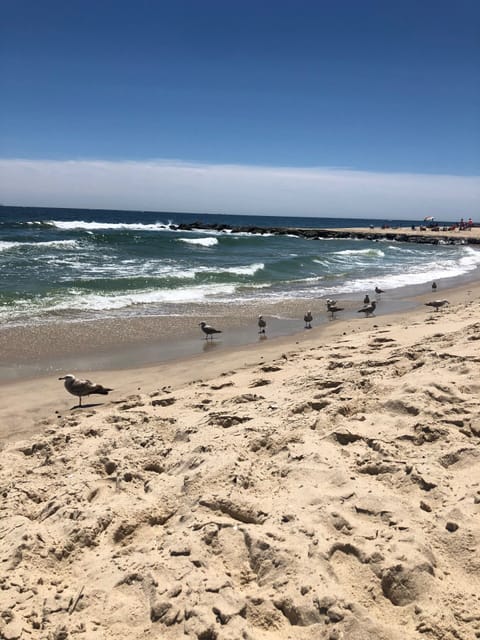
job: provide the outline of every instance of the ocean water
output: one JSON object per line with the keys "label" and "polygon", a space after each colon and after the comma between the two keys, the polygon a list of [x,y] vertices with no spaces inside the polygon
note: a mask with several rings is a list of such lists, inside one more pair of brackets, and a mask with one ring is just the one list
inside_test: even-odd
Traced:
{"label": "ocean water", "polygon": [[[188,305],[204,302],[214,309],[216,304],[243,305],[256,301],[268,304],[297,298],[316,300],[329,297],[362,296],[378,285],[389,291],[442,279],[462,276],[476,269],[480,263],[480,251],[461,245],[433,245],[361,240],[309,240],[292,236],[213,231],[205,229],[194,231],[171,230],[168,225],[186,222],[222,223],[234,225],[328,228],[381,226],[385,221],[362,219],[300,218],[239,216],[0,207],[0,323],[4,326],[111,317],[165,316],[188,312]],[[390,227],[419,224],[419,220],[405,221],[389,220]]]}

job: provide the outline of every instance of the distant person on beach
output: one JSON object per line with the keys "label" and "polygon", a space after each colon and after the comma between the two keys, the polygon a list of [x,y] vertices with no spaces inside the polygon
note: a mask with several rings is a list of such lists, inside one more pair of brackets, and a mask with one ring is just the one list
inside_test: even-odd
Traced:
{"label": "distant person on beach", "polygon": [[471,217],[470,216],[467,222],[467,227],[470,232],[473,226],[473,221]]}
{"label": "distant person on beach", "polygon": [[460,219],[459,226],[459,230],[464,230],[465,226],[464,220],[463,217]]}

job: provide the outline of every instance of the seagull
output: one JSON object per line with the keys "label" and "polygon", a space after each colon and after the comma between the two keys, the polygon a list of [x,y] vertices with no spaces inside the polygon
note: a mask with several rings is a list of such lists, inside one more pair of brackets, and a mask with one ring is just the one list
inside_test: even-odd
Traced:
{"label": "seagull", "polygon": [[368,294],[366,294],[363,301],[364,305],[366,305],[370,303],[370,299]]}
{"label": "seagull", "polygon": [[265,334],[266,325],[266,321],[261,314],[260,316],[259,314],[258,319],[259,334]]}
{"label": "seagull", "polygon": [[439,309],[445,305],[448,305],[449,303],[450,302],[444,299],[442,300],[436,300],[425,303],[426,306],[428,306],[432,307],[438,312]]}
{"label": "seagull", "polygon": [[214,328],[209,325],[203,321],[199,323],[199,325],[206,336],[205,338],[206,340],[210,336],[211,339],[213,339],[213,334],[218,333],[222,333],[222,331]]}
{"label": "seagull", "polygon": [[379,295],[385,292],[383,291],[385,290],[380,289],[377,285],[375,288],[375,292],[378,296]]}
{"label": "seagull", "polygon": [[99,394],[106,395],[114,389],[105,387],[99,384],[94,383],[87,379],[79,379],[71,374],[66,374],[68,375],[59,378],[59,380],[64,380],[65,389],[71,394],[79,397],[79,407],[82,407],[82,397],[92,394]]}
{"label": "seagull", "polygon": [[435,291],[437,289],[437,285],[436,282],[433,282],[432,285],[432,291]]}
{"label": "seagull", "polygon": [[365,317],[368,317],[373,314],[376,308],[376,303],[377,302],[373,301],[368,305],[364,306],[363,308],[358,310],[359,314],[361,312],[365,313]]}
{"label": "seagull", "polygon": [[345,310],[342,308],[338,307],[336,303],[332,301],[332,303],[328,304],[327,305],[327,310],[330,314],[331,312],[331,318],[334,319],[334,314],[336,313]]}
{"label": "seagull", "polygon": [[305,326],[306,329],[310,329],[311,327],[311,323],[313,319],[312,313],[309,309],[304,316]]}

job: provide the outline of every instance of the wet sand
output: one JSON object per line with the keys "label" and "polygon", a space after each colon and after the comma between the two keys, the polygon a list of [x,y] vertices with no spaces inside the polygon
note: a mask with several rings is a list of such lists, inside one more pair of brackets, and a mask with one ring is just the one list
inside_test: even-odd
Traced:
{"label": "wet sand", "polygon": [[[287,303],[225,307],[215,306],[215,315],[211,315],[212,307],[199,305],[197,309],[186,306],[183,313],[170,316],[145,316],[74,322],[51,322],[41,325],[9,328],[5,326],[0,332],[0,348],[2,355],[0,367],[0,383],[73,370],[101,370],[145,366],[201,354],[205,348],[214,348],[205,344],[205,337],[198,325],[200,320],[204,320],[223,332],[215,336],[214,344],[220,351],[259,342],[257,316],[262,313],[267,321],[267,340],[292,335],[303,332],[304,324],[303,317],[306,310],[311,308],[314,318],[313,326],[322,326],[331,322],[324,301],[296,300]],[[338,317],[356,317],[357,310],[362,306],[361,300],[346,300],[341,302],[345,309]],[[384,300],[382,308],[384,314],[400,308],[412,308],[415,302],[392,300]]]}

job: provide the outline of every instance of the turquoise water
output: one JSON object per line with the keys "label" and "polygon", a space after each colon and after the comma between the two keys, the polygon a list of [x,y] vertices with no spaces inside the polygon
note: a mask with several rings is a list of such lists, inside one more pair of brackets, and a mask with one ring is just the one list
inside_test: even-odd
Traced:
{"label": "turquoise water", "polygon": [[[38,323],[60,318],[73,320],[150,315],[168,315],[177,311],[179,305],[198,303],[239,305],[251,300],[276,301],[298,298],[314,299],[371,292],[376,284],[387,290],[468,274],[480,264],[480,253],[469,246],[415,244],[361,240],[311,240],[290,236],[261,235],[206,230],[188,231],[173,230],[168,225],[186,222],[225,223],[230,225],[319,227],[323,228],[380,225],[384,221],[363,219],[359,220],[253,217],[112,211],[27,209],[1,207],[0,212],[0,321],[5,325]],[[389,226],[406,226],[420,221],[388,221]]]}

